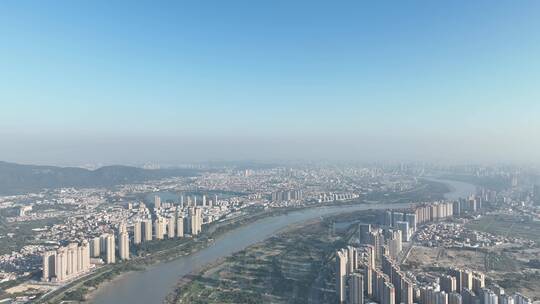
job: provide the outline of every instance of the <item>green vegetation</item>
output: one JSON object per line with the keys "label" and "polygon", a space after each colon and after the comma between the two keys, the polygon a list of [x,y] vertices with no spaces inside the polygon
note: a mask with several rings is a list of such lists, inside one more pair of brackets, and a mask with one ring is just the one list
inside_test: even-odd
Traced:
{"label": "green vegetation", "polygon": [[539,287],[540,277],[540,272],[538,271],[532,273],[525,273],[517,272],[507,273],[504,275],[502,280],[499,280],[496,282],[508,292],[515,292],[521,288],[525,288],[534,291]]}
{"label": "green vegetation", "polygon": [[18,285],[24,282],[25,282],[34,276],[38,274],[36,273],[32,273],[26,276],[23,276],[15,280],[0,283],[0,299],[9,298],[7,297],[12,297],[12,295],[5,293],[5,290]]}
{"label": "green vegetation", "polygon": [[419,180],[419,185],[415,188],[411,190],[400,192],[391,193],[385,192],[376,192],[369,194],[365,199],[369,201],[378,200],[382,200],[394,202],[398,203],[399,202],[422,201],[439,200],[444,199],[444,194],[450,191],[447,185],[443,183],[424,180]]}
{"label": "green vegetation", "polygon": [[230,221],[219,223],[215,223],[209,226],[204,234],[197,238],[191,239],[176,239],[147,242],[138,246],[134,246],[130,249],[134,255],[132,259],[128,261],[112,265],[107,265],[99,270],[72,283],[40,300],[41,303],[56,303],[59,299],[74,300],[80,296],[85,296],[88,291],[87,287],[97,287],[100,283],[108,281],[112,279],[119,274],[127,271],[142,270],[146,266],[163,261],[173,260],[181,256],[186,255],[201,249],[209,245],[212,241],[212,239],[235,228],[268,216],[276,215],[288,212],[294,209],[279,209],[279,210],[254,212]]}
{"label": "green vegetation", "polygon": [[199,275],[191,277],[189,281],[180,284],[174,294],[169,295],[167,302],[173,303],[307,303],[310,297],[315,296],[324,303],[335,301],[333,289],[327,287],[333,285],[333,256],[336,250],[345,246],[350,236],[356,232],[356,225],[350,228],[347,233],[336,235],[332,233],[333,223],[337,220],[343,221],[343,217],[368,222],[376,218],[376,211],[359,211],[309,222],[291,227],[286,231],[263,242],[252,246],[205,269]]}
{"label": "green vegetation", "polygon": [[485,256],[485,266],[486,272],[493,271],[500,271],[509,272],[518,270],[518,266],[517,262],[509,257],[504,253],[499,254],[494,252],[487,252]]}
{"label": "green vegetation", "polygon": [[[53,218],[40,220],[20,222],[7,223],[7,221],[0,216],[0,235],[5,236],[0,239],[0,255],[10,253],[13,251],[19,251],[24,245],[35,244],[34,237],[35,232],[31,229],[40,228],[52,225],[61,221],[61,218]],[[13,237],[8,237],[6,233],[14,233]]]}
{"label": "green vegetation", "polygon": [[[181,256],[187,255],[206,247],[212,243],[214,239],[231,230],[266,217],[279,215],[308,208],[312,208],[322,205],[326,206],[333,205],[350,205],[361,204],[361,201],[337,202],[333,204],[320,204],[303,207],[296,207],[267,210],[256,207],[247,210],[245,215],[223,222],[219,222],[213,223],[207,227],[202,235],[193,239],[178,239],[154,241],[132,247],[133,258],[128,261],[113,265],[106,265],[101,269],[72,283],[40,300],[39,303],[52,303],[66,296],[71,299],[79,296],[80,291],[84,297],[88,290],[81,287],[83,283],[85,287],[90,287],[97,286],[101,283],[110,280],[119,274],[126,271],[141,270],[146,266],[160,262],[173,260]],[[356,215],[368,216],[363,219],[372,220],[376,217],[368,211],[359,211],[348,214],[343,214],[341,219]],[[340,241],[334,245],[342,248],[344,242]],[[79,292],[67,295],[67,292],[78,290]],[[245,299],[248,295],[244,295],[241,299]]]}
{"label": "green vegetation", "polygon": [[540,222],[531,221],[530,219],[516,216],[504,215],[487,215],[476,220],[472,221],[467,224],[467,228],[480,231],[487,232],[508,237],[518,237],[534,241],[538,244],[540,244]]}

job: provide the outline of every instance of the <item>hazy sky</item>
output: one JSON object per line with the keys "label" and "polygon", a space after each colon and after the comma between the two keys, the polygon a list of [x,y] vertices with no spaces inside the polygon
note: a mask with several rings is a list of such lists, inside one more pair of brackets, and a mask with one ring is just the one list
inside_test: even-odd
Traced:
{"label": "hazy sky", "polygon": [[67,164],[101,162],[107,163],[170,162],[215,159],[326,159],[391,160],[540,161],[540,1],[534,1],[232,1],[124,1],[0,1],[0,160],[33,163]]}

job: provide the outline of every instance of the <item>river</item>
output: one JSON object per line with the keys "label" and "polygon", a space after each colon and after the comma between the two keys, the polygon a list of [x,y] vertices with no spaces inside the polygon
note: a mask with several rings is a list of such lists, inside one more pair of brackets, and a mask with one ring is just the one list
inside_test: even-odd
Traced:
{"label": "river", "polygon": [[[191,255],[182,257],[169,262],[160,263],[149,267],[145,271],[132,272],[128,273],[98,289],[93,299],[93,303],[100,304],[119,304],[123,303],[138,304],[146,304],[161,303],[168,294],[172,292],[178,281],[184,276],[199,269],[203,266],[216,261],[221,258],[229,256],[249,246],[268,238],[289,225],[302,222],[322,216],[340,213],[371,209],[381,209],[406,207],[406,204],[361,204],[357,205],[320,207],[291,212],[287,214],[264,218],[230,231],[216,239],[214,244]],[[472,193],[468,191],[474,190],[474,186],[466,183],[435,179],[430,180],[446,183],[452,190],[446,194],[446,199],[454,199],[458,197],[466,197]]]}

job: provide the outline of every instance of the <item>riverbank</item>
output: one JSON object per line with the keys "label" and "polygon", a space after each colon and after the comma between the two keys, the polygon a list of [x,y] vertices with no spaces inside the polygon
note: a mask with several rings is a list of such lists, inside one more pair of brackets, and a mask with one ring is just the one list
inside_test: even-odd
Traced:
{"label": "riverbank", "polygon": [[[230,232],[225,233],[209,246],[197,252],[174,260],[170,262],[165,262],[149,267],[144,271],[138,273],[129,279],[118,284],[106,284],[93,299],[96,304],[127,302],[132,303],[157,303],[162,301],[174,288],[179,279],[202,268],[206,265],[214,262],[220,258],[229,256],[251,245],[268,238],[293,223],[297,223],[327,215],[372,209],[399,208],[409,206],[405,204],[357,204],[350,206],[339,206],[315,208],[309,208],[305,210],[290,212],[280,215],[268,216],[261,219],[253,220],[257,223],[245,224]],[[152,285],[151,289],[145,288]]]}
{"label": "riverbank", "polygon": [[128,261],[112,265],[107,265],[103,266],[98,270],[67,285],[49,294],[44,298],[40,299],[37,303],[53,303],[60,300],[67,300],[93,302],[100,291],[110,284],[118,283],[120,278],[124,278],[135,271],[144,271],[150,267],[157,264],[170,262],[182,257],[193,254],[213,244],[213,240],[233,230],[265,218],[269,218],[307,209],[328,207],[351,206],[368,203],[357,201],[341,202],[331,204],[319,204],[306,206],[256,211],[250,212],[242,216],[223,222],[219,222],[211,224],[207,227],[201,236],[193,239],[180,239],[165,240],[150,242],[154,245],[159,245],[160,250],[147,252],[145,256],[139,257],[134,257]]}
{"label": "riverbank", "polygon": [[[412,201],[421,201],[431,199],[440,199],[448,189],[441,183],[421,183],[415,190],[393,195],[382,200],[371,202],[361,201],[326,203],[283,209],[261,210],[254,210],[243,216],[224,222],[211,224],[199,238],[186,242],[192,245],[174,245],[178,240],[170,240],[171,248],[150,254],[140,263],[146,268],[125,280],[101,284],[97,292],[93,292],[93,303],[102,304],[123,302],[136,303],[154,303],[161,302],[166,295],[171,292],[176,282],[183,277],[223,257],[228,256],[253,244],[269,237],[290,224],[334,213],[345,213],[358,210],[396,208],[406,206]],[[161,247],[167,244],[167,240],[156,243]],[[147,286],[154,287],[148,290]]]}
{"label": "riverbank", "polygon": [[[214,244],[214,240],[226,235],[231,231],[242,228],[255,222],[270,218],[270,219],[306,210],[313,210],[329,208],[344,208],[362,206],[363,210],[370,207],[381,208],[380,204],[396,202],[405,202],[417,199],[439,197],[449,189],[438,183],[428,182],[423,184],[411,191],[393,195],[381,201],[368,202],[359,200],[351,201],[313,204],[305,206],[265,210],[261,208],[253,208],[243,215],[223,222],[215,222],[205,227],[203,234],[194,239],[176,239],[145,243],[144,256],[135,256],[129,261],[111,265],[105,265],[106,269],[111,268],[105,275],[101,273],[91,274],[76,281],[85,283],[70,284],[50,294],[44,299],[40,300],[40,303],[48,303],[52,301],[65,298],[70,300],[81,301],[91,296],[92,301],[96,299],[97,303],[114,303],[102,299],[99,295],[113,292],[109,286],[124,286],[123,281],[112,280],[121,273],[125,277],[124,273],[132,273],[134,266],[141,274],[160,264],[167,264],[179,259],[187,259]],[[70,291],[70,297],[65,297],[66,293]]]}
{"label": "riverbank", "polygon": [[[309,220],[288,226],[268,239],[256,243],[199,271],[197,274],[179,281],[176,288],[167,298],[165,302],[170,304],[195,303],[200,299],[204,298],[205,303],[287,303],[291,302],[298,303],[306,302],[310,298],[318,299],[322,303],[335,302],[335,295],[331,292],[324,292],[324,286],[334,279],[330,274],[333,267],[329,267],[332,256],[336,249],[342,247],[356,233],[356,225],[350,225],[344,231],[338,232],[334,230],[334,223],[342,220],[343,214],[338,214]],[[363,210],[346,214],[346,221],[359,221],[367,223],[374,223],[383,210]]]}
{"label": "riverbank", "polygon": [[[235,254],[201,269],[197,275],[191,275],[180,280],[175,289],[166,299],[168,304],[201,303],[199,299],[204,299],[204,303],[260,303],[264,302],[281,303],[307,303],[308,299],[313,303],[327,303],[336,301],[334,292],[325,292],[333,288],[323,288],[333,284],[333,264],[328,261],[327,256],[319,251],[321,247],[333,252],[344,245],[340,241],[347,240],[351,235],[350,225],[342,234],[344,240],[330,238],[336,226],[334,221],[353,223],[363,222],[374,223],[375,217],[370,218],[364,216],[381,211],[371,210],[372,212],[366,210],[321,218],[315,221],[308,221],[298,225],[293,225],[269,238],[251,245]],[[440,197],[436,191],[430,194],[434,200],[467,197],[476,186],[457,181],[432,179],[425,182],[440,184],[444,183],[450,194]]]}
{"label": "riverbank", "polygon": [[84,299],[83,303],[89,303],[87,304],[93,303],[93,299],[94,299],[99,289],[104,287],[104,285],[114,283],[120,281],[130,275],[134,273],[132,272],[125,272],[119,274],[107,281],[103,281],[98,284],[97,286],[92,288],[88,290],[86,294],[83,295]]}

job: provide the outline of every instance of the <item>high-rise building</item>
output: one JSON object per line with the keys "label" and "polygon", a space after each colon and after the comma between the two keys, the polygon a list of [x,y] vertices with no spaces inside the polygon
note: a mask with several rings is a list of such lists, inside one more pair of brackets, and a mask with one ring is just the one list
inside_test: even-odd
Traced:
{"label": "high-rise building", "polygon": [[184,236],[184,219],[181,217],[177,217],[176,222],[177,229],[176,230],[177,234],[176,234],[179,238]]}
{"label": "high-rise building", "polygon": [[158,209],[161,208],[161,197],[159,195],[155,195],[154,198],[154,208]]}
{"label": "high-rise building", "polygon": [[479,272],[473,272],[472,285],[472,289],[475,293],[479,294],[485,286],[485,276],[483,273]]}
{"label": "high-rise building", "polygon": [[347,266],[347,253],[343,250],[339,250],[336,254],[336,292],[338,296],[339,303],[344,303],[346,300],[346,288]]}
{"label": "high-rise building", "polygon": [[202,208],[195,208],[195,214],[197,221],[197,234],[199,234],[202,230],[202,220],[203,222],[202,215]]}
{"label": "high-rise building", "polygon": [[43,254],[42,259],[42,281],[52,281],[61,282],[75,277],[86,271],[90,268],[90,247],[88,242],[85,239],[80,245],[76,243],[72,243],[65,247],[61,247],[55,251],[48,251]]}
{"label": "high-rise building", "polygon": [[368,268],[375,268],[376,264],[375,263],[375,251],[374,246],[368,244],[364,244],[358,249],[360,252],[358,255],[358,260],[357,264],[363,263],[361,264],[365,265]]}
{"label": "high-rise building", "polygon": [[369,224],[359,224],[359,238],[360,244],[368,244],[369,240],[369,234],[371,231],[371,225]]}
{"label": "high-rise building", "polygon": [[190,226],[189,229],[191,235],[197,235],[198,231],[197,226],[197,221],[195,212],[195,208],[191,207],[193,208],[189,208],[188,218]]}
{"label": "high-rise building", "polygon": [[453,268],[449,270],[448,274],[456,279],[456,291],[457,293],[461,293],[462,289],[461,278],[461,270],[457,268]]}
{"label": "high-rise building", "polygon": [[[274,202],[284,202],[294,200],[302,200],[303,198],[303,191],[301,190],[287,190],[283,191],[279,191],[273,192],[271,194],[271,201]],[[217,202],[217,198],[216,196],[216,200]]]}
{"label": "high-rise building", "polygon": [[499,304],[515,304],[515,300],[513,296],[503,294],[499,296]]}
{"label": "high-rise building", "polygon": [[479,304],[480,301],[478,299],[477,295],[471,290],[467,288],[462,288],[461,294],[462,296],[462,300],[463,304],[477,304],[477,299]]}
{"label": "high-rise building", "polygon": [[347,271],[348,273],[352,273],[356,270],[358,262],[358,254],[357,249],[351,246],[348,246],[346,250],[347,252]]}
{"label": "high-rise building", "polygon": [[382,257],[382,247],[384,244],[384,238],[382,234],[381,234],[379,230],[376,230],[369,233],[369,239],[368,243],[373,246],[373,247],[375,251],[375,259],[376,261],[380,261]]}
{"label": "high-rise building", "polygon": [[448,303],[451,304],[462,304],[462,297],[459,293],[455,292],[452,292],[448,294]]}
{"label": "high-rise building", "polygon": [[152,225],[152,221],[149,219],[142,221],[143,235],[143,241],[152,241],[153,234]]}
{"label": "high-rise building", "polygon": [[467,289],[472,290],[472,279],[473,275],[471,271],[467,269],[464,269],[460,271],[461,279],[461,289]]}
{"label": "high-rise building", "polygon": [[91,257],[98,258],[101,254],[101,250],[100,246],[101,242],[101,238],[99,237],[95,237],[91,240],[90,245]]}
{"label": "high-rise building", "polygon": [[[403,289],[403,283],[406,278],[404,273],[400,271],[398,264],[388,255],[383,255],[382,262],[382,269],[385,275],[389,277],[389,281],[394,287],[395,303],[403,303],[402,297]],[[412,295],[412,290],[411,293]]]}
{"label": "high-rise building", "polygon": [[407,278],[406,279],[403,275],[402,279],[401,294],[401,299],[400,303],[409,304],[413,304],[414,294],[413,296],[414,290],[414,285],[412,281]]}
{"label": "high-rise building", "polygon": [[193,235],[197,235],[201,232],[202,222],[202,209],[197,207],[193,207],[189,209],[189,212],[188,217],[190,233]]}
{"label": "high-rise building", "polygon": [[400,212],[396,212],[394,211],[392,215],[392,227],[397,227],[397,222],[403,221],[404,219],[404,213]]}
{"label": "high-rise building", "polygon": [[164,238],[165,228],[165,223],[163,218],[158,216],[155,221],[154,224],[155,237],[157,240],[161,240]]}
{"label": "high-rise building", "polygon": [[414,231],[416,231],[417,227],[417,217],[416,213],[407,213],[405,216],[406,221],[409,223],[409,228],[413,230]]}
{"label": "high-rise building", "polygon": [[435,293],[435,304],[448,304],[448,295],[446,292],[442,291]]}
{"label": "high-rise building", "polygon": [[484,288],[481,293],[483,296],[483,304],[498,304],[498,297],[492,290]]}
{"label": "high-rise building", "polygon": [[395,289],[392,283],[388,282],[385,282],[382,287],[383,287],[383,297],[381,303],[382,304],[395,304]]}
{"label": "high-rise building", "polygon": [[78,244],[74,243],[70,243],[67,247],[67,268],[66,277],[70,277],[77,272],[78,256],[79,258],[78,251]]}
{"label": "high-rise building", "polygon": [[392,231],[390,239],[388,240],[388,244],[390,255],[393,259],[396,259],[398,255],[402,250],[402,240],[401,231],[397,230],[396,231]]}
{"label": "high-rise building", "polygon": [[364,302],[364,283],[363,276],[359,273],[353,273],[349,275],[348,285],[349,291],[349,299],[348,303],[353,304],[363,304]]}
{"label": "high-rise building", "polygon": [[505,294],[505,293],[504,289],[500,286],[496,284],[492,284],[491,288],[499,297]]}
{"label": "high-rise building", "polygon": [[118,233],[127,232],[127,225],[126,223],[122,223],[119,225],[118,232]]}
{"label": "high-rise building", "polygon": [[383,291],[384,293],[383,286],[385,281],[388,280],[386,275],[383,274],[380,270],[376,269],[374,269],[372,273],[372,283],[374,299],[378,302],[381,302],[383,298]]}
{"label": "high-rise building", "polygon": [[364,270],[364,289],[367,296],[371,298],[374,296],[373,287],[373,269],[369,267],[364,267],[363,272]]}
{"label": "high-rise building", "polygon": [[111,233],[106,236],[106,258],[105,262],[108,264],[110,264],[115,263],[116,259],[115,252],[115,239],[114,234]]}
{"label": "high-rise building", "polygon": [[66,279],[67,267],[67,249],[64,247],[60,247],[57,251],[56,255],[57,259],[55,264],[56,268],[55,270],[56,280],[60,282],[64,281]]}
{"label": "high-rise building", "polygon": [[76,252],[77,256],[76,271],[77,273],[83,270],[84,269],[83,262],[84,264],[83,251],[83,247],[81,246],[79,246]]}
{"label": "high-rise building", "polygon": [[448,275],[444,275],[440,276],[440,282],[441,290],[446,291],[444,292],[450,293],[455,292],[457,289],[457,282],[455,277]]}
{"label": "high-rise building", "polygon": [[529,298],[525,296],[520,293],[516,293],[514,297],[515,301],[515,304],[532,304],[532,300]]}
{"label": "high-rise building", "polygon": [[175,237],[176,223],[175,218],[176,217],[172,216],[168,218],[167,223],[167,237],[169,238],[173,238]]}
{"label": "high-rise building", "polygon": [[49,281],[50,278],[55,276],[55,268],[56,252],[54,251],[48,251],[43,254],[42,259],[42,280],[45,281]]}
{"label": "high-rise building", "polygon": [[401,233],[402,241],[407,242],[411,241],[410,240],[409,237],[410,236],[409,231],[409,222],[405,221],[396,221],[395,224],[396,224],[395,226]]}
{"label": "high-rise building", "polygon": [[102,234],[100,237],[100,256],[102,256],[106,257],[107,247],[107,238],[108,234]]}
{"label": "high-rise building", "polygon": [[142,241],[142,226],[141,221],[135,221],[133,231],[134,229],[134,234],[133,243],[136,245],[140,244]]}
{"label": "high-rise building", "polygon": [[392,226],[393,222],[393,212],[391,210],[387,210],[386,212],[385,210],[384,223],[384,224],[388,226]]}
{"label": "high-rise building", "polygon": [[128,233],[129,232],[125,231],[119,234],[119,255],[120,259],[125,260],[129,260],[129,238]]}
{"label": "high-rise building", "polygon": [[461,202],[458,200],[453,202],[453,213],[454,215],[459,216],[461,215]]}
{"label": "high-rise building", "polygon": [[90,267],[90,245],[88,241],[87,240],[83,240],[81,247],[82,251],[82,270],[85,271],[89,269]]}

